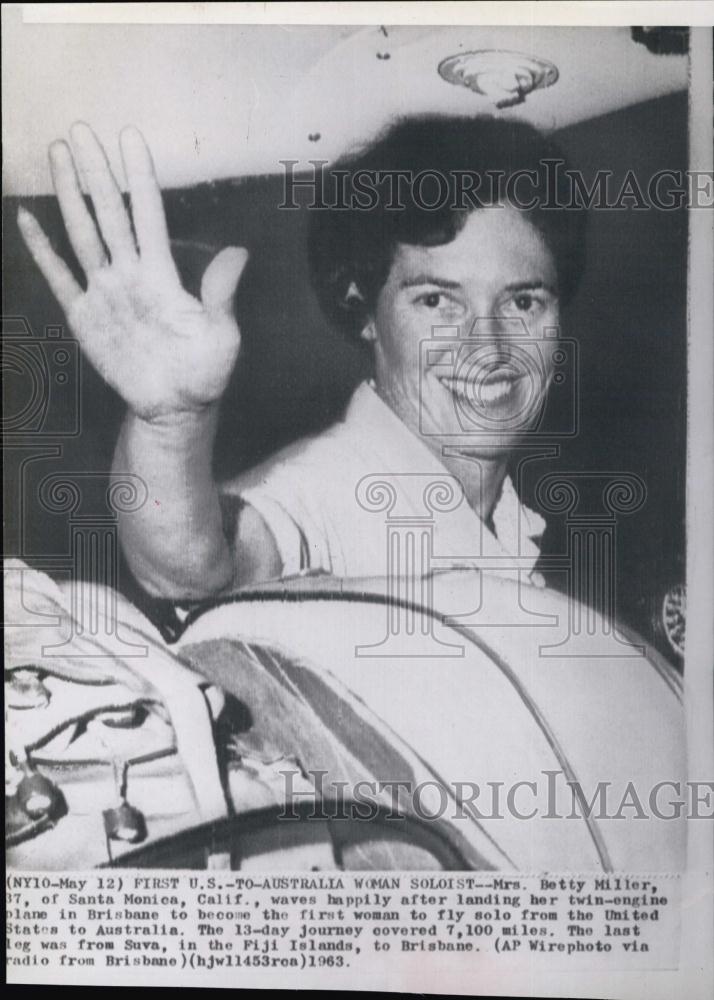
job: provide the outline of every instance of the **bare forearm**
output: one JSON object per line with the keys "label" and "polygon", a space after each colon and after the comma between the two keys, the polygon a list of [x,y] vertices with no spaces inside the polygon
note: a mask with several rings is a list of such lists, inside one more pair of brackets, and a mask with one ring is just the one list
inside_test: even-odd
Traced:
{"label": "bare forearm", "polygon": [[130,567],[140,584],[152,595],[173,598],[203,598],[219,593],[232,585],[234,572],[233,556],[224,534],[218,492],[212,476],[211,462],[216,423],[216,407],[211,407],[197,414],[178,415],[159,421],[147,422],[130,413],[126,417],[115,451],[113,470],[115,474],[128,473],[141,477],[148,490],[147,500],[140,510],[121,515],[119,527],[121,544]]}
{"label": "bare forearm", "polygon": [[[142,135],[133,127],[122,130],[120,144],[132,205],[131,220],[103,148],[87,123],[77,122],[71,128],[72,149],[64,140],[52,143],[49,153],[53,182],[69,240],[87,281],[84,289],[31,213],[23,209],[18,214],[18,224],[31,255],[50,285],[89,361],[127,404],[128,412],[115,453],[114,472],[135,474],[146,482],[149,497],[141,510],[120,515],[120,539],[129,563],[139,582],[154,596],[199,598],[219,593],[235,583],[233,548],[224,537],[220,503],[210,468],[217,407],[240,351],[240,335],[233,309],[234,295],[247,259],[246,249],[226,246],[209,264],[202,277],[200,298],[192,297],[182,286],[172,255],[161,195],[151,156]],[[85,177],[95,212],[90,214],[78,178]],[[274,554],[264,532],[257,539],[272,556],[267,569],[273,568]]]}

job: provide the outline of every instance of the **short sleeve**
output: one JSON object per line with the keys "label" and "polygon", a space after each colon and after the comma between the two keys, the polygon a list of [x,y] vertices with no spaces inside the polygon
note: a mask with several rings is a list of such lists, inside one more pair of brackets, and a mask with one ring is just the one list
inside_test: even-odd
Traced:
{"label": "short sleeve", "polygon": [[250,506],[260,514],[272,534],[282,562],[282,575],[291,576],[309,568],[309,552],[303,532],[285,508],[276,500],[268,496],[260,488],[249,488],[240,493],[242,501]]}

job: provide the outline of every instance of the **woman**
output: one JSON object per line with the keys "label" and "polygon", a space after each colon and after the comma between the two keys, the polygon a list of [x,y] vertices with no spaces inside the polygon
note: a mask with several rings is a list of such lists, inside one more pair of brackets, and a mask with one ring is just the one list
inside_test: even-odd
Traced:
{"label": "woman", "polygon": [[[129,407],[116,449],[114,468],[144,478],[153,502],[121,521],[121,540],[130,567],[145,590],[155,596],[196,599],[228,592],[239,586],[307,570],[323,570],[339,576],[387,575],[384,525],[371,508],[369,476],[399,477],[389,485],[405,515],[433,520],[434,551],[450,564],[525,570],[532,583],[543,519],[521,505],[505,469],[514,445],[538,424],[551,380],[560,301],[575,289],[582,263],[583,212],[565,208],[548,167],[560,159],[556,148],[526,124],[495,119],[424,117],[399,121],[366,150],[336,165],[323,180],[343,183],[338,207],[314,209],[309,253],[315,289],[328,316],[371,348],[375,380],[358,388],[342,420],[316,438],[297,443],[264,465],[220,487],[210,469],[218,406],[239,352],[240,339],[231,303],[248,255],[238,247],[224,248],[204,273],[200,302],[182,289],[171,253],[159,189],[148,149],[137,129],[122,132],[121,147],[132,204],[133,228],[101,147],[88,125],[75,124],[71,136],[97,217],[97,229],[82,198],[72,153],[63,141],[49,149],[53,178],[68,234],[88,282],[84,293],[31,215],[21,209],[19,221],[25,241],[67,314],[68,322],[92,362]],[[424,505],[424,476],[452,495],[446,509]],[[365,177],[377,182],[365,195]]]}

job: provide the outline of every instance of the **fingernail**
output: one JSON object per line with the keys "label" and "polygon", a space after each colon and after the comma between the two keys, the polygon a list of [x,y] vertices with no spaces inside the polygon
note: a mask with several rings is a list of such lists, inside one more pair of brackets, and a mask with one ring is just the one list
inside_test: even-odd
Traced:
{"label": "fingernail", "polygon": [[242,247],[228,246],[223,251],[227,259],[228,257],[237,262],[241,262],[248,259],[248,253],[247,249]]}
{"label": "fingernail", "polygon": [[33,214],[21,205],[18,207],[17,220],[18,229],[28,235],[32,232],[35,232],[38,227],[37,222]]}
{"label": "fingernail", "polygon": [[122,136],[129,139],[140,139],[141,135],[138,128],[132,124],[127,124],[122,127],[120,134]]}
{"label": "fingernail", "polygon": [[83,121],[75,121],[70,128],[70,136],[76,141],[80,141],[84,138],[95,135],[90,125]]}
{"label": "fingernail", "polygon": [[59,155],[64,155],[69,152],[69,148],[64,140],[58,139],[50,143],[48,151],[51,158],[55,158]]}

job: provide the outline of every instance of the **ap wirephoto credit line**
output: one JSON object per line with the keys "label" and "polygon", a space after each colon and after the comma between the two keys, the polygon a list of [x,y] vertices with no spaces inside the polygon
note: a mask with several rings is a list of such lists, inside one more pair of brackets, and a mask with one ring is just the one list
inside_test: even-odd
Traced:
{"label": "ap wirephoto credit line", "polygon": [[3,364],[7,979],[15,983],[345,989],[508,996],[707,997],[712,987],[714,767],[712,601],[712,36],[710,4],[511,4],[151,4],[4,5],[4,235]]}

